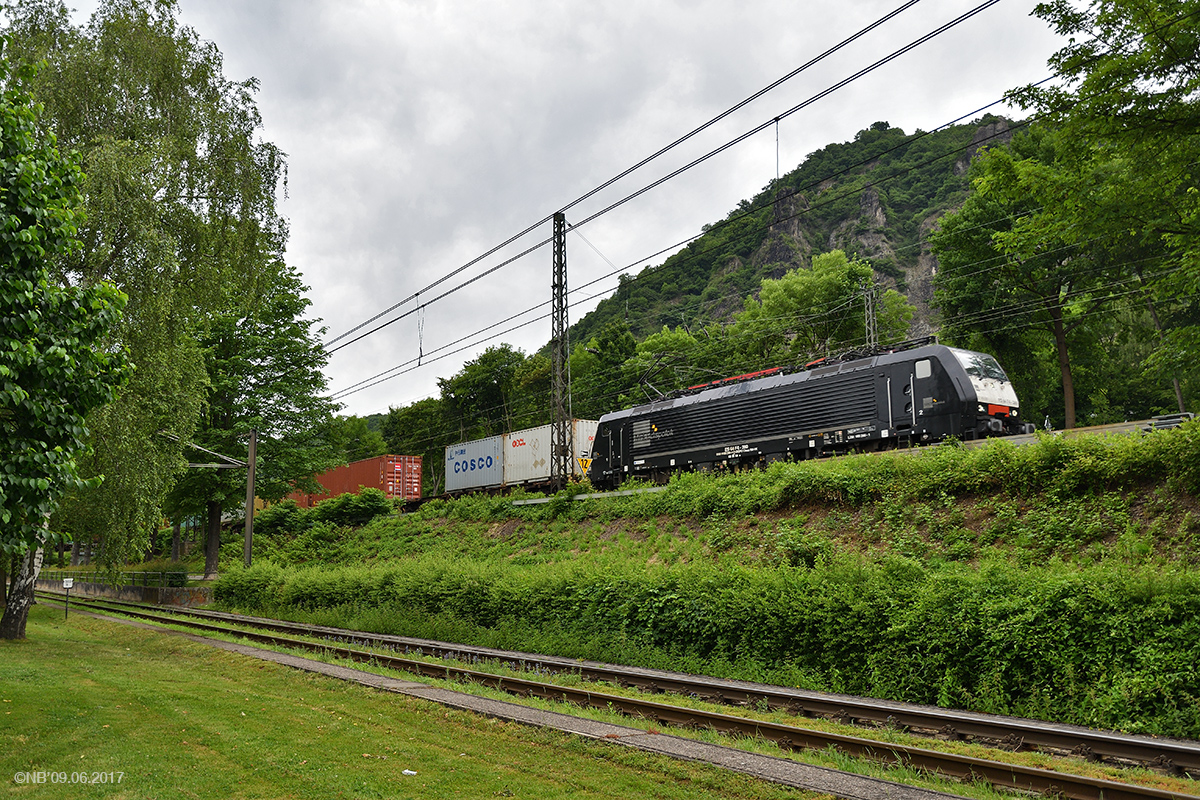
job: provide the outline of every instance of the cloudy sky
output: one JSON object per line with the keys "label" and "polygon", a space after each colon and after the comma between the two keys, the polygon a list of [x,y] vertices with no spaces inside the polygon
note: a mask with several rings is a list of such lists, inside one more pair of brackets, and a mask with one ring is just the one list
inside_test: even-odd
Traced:
{"label": "cloudy sky", "polygon": [[[288,198],[281,207],[291,226],[288,258],[311,285],[312,310],[334,338],[462,266],[901,5],[903,0],[613,0],[595,3],[518,0],[179,0],[182,20],[223,51],[228,78],[257,77],[264,135],[289,155]],[[569,287],[578,287],[618,268],[661,263],[658,251],[695,234],[775,179],[801,163],[807,154],[883,119],[908,131],[935,128],[999,99],[1007,88],[1047,78],[1046,58],[1062,43],[1035,17],[1030,0],[1002,0],[974,17],[777,124],[772,127],[586,226],[568,237]],[[450,343],[550,299],[550,250],[544,247],[404,319],[332,354],[327,372],[334,393],[425,354],[421,367],[343,398],[346,413],[375,414],[437,393],[436,381],[501,339],[530,352],[549,339],[549,318],[491,340]],[[884,25],[767,94],[689,142],[567,212],[568,223],[582,220],[665,174],[762,124],[977,6],[975,0],[922,0]],[[548,224],[420,296],[423,303],[548,237]],[[572,303],[615,288],[615,276],[571,296]],[[572,322],[595,305],[596,299],[572,306]],[[94,3],[70,1],[82,22]],[[546,306],[491,333],[547,312]],[[410,300],[391,316],[415,308]]]}

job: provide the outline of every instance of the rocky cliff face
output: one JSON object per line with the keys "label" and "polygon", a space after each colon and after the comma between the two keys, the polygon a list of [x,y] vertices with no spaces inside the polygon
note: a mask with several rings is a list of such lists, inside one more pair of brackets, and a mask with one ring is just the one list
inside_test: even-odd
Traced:
{"label": "rocky cliff face", "polygon": [[[889,216],[880,192],[887,192],[886,176],[876,163],[866,165],[865,172],[872,180],[879,179],[879,186],[870,181],[858,194],[857,213],[834,220],[818,239],[805,217],[811,205],[805,195],[790,187],[783,187],[777,191],[773,209],[774,220],[765,240],[753,256],[752,263],[764,277],[778,278],[790,269],[807,267],[815,253],[839,249],[877,264],[876,275],[881,285],[905,293],[916,310],[909,333],[915,338],[936,333],[932,280],[937,268],[936,257],[930,252],[929,237],[941,216],[961,205],[961,200],[934,210],[916,221],[914,241],[904,241]],[[1011,125],[1007,119],[997,118],[976,127],[969,143],[957,153],[949,169],[954,175],[965,179],[971,162],[983,148],[1009,142],[1012,137]],[[833,180],[821,182],[815,197],[818,203],[826,193],[837,191],[842,184]],[[895,265],[898,269],[880,270],[880,264]],[[811,240],[820,241],[821,248],[814,251]]]}
{"label": "rocky cliff face", "polygon": [[810,155],[803,164],[754,199],[742,202],[726,219],[707,227],[705,236],[657,266],[622,284],[620,299],[611,297],[575,326],[570,335],[575,342],[595,334],[609,321],[624,317],[637,337],[679,322],[682,316],[700,322],[727,319],[742,308],[744,296],[756,292],[762,278],[779,278],[789,269],[809,268],[813,255],[835,249],[870,261],[881,285],[905,293],[917,310],[909,333],[915,337],[937,332],[931,285],[937,264],[928,247],[928,237],[942,214],[959,206],[969,193],[967,175],[971,161],[985,147],[1008,142],[1013,134],[1009,120],[990,116],[975,123],[914,136],[880,122],[859,133],[853,142],[830,145]]}

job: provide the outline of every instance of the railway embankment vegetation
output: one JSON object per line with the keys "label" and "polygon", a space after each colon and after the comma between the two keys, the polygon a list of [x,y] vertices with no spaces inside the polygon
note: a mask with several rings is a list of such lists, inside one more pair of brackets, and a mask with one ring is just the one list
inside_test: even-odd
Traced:
{"label": "railway embankment vegetation", "polygon": [[[1131,436],[1045,437],[1032,446],[1015,447],[1001,441],[976,450],[950,446],[811,462],[779,463],[759,472],[677,476],[664,490],[606,499],[571,500],[579,485],[541,504],[512,506],[513,497],[476,496],[428,503],[414,514],[380,514],[362,525],[347,522],[383,510],[382,498],[361,497],[307,510],[280,503],[257,516],[255,567],[225,569],[214,594],[225,606],[355,628],[696,672],[1157,734],[1200,737],[1200,422],[1173,431]],[[230,541],[229,563],[240,562],[240,544]]]}

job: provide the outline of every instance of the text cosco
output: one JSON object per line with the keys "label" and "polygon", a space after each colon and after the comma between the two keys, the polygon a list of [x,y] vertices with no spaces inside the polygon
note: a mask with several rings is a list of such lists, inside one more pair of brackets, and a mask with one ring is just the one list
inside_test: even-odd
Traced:
{"label": "text cosco", "polygon": [[453,473],[459,474],[480,469],[488,469],[492,468],[494,461],[493,456],[488,456],[461,461],[455,461],[453,465]]}

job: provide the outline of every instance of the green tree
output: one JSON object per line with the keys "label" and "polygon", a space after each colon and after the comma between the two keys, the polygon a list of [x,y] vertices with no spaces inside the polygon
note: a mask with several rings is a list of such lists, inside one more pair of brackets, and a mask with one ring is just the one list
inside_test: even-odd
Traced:
{"label": "green tree", "polygon": [[506,344],[488,348],[478,358],[467,362],[459,372],[452,377],[438,380],[443,408],[460,433],[458,441],[501,434],[513,429],[518,374],[526,359],[524,353]]}
{"label": "green tree", "polygon": [[0,638],[23,638],[47,531],[46,521],[64,490],[91,482],[81,478],[76,460],[86,447],[85,417],[90,410],[108,402],[125,372],[124,354],[107,338],[125,301],[120,292],[105,282],[67,287],[55,283],[48,269],[49,259],[67,256],[80,246],[76,239],[81,175],[76,159],[61,156],[53,137],[40,134],[37,115],[27,89],[34,70],[27,67],[11,68],[8,60],[0,60],[0,219],[0,353],[0,426],[5,438],[0,453],[0,549],[6,561],[17,561],[11,592],[0,624]]}
{"label": "green tree", "polygon": [[1094,0],[1082,6],[1063,0],[1039,4],[1034,11],[1071,42],[1050,58],[1050,67],[1065,79],[1059,86],[1029,86],[1010,92],[1010,97],[1058,132],[1063,160],[1070,161],[1069,180],[1059,181],[1053,211],[1018,220],[1013,233],[1030,239],[1041,237],[1075,244],[1118,233],[1137,240],[1142,250],[1166,252],[1147,272],[1144,293],[1159,345],[1147,360],[1152,378],[1173,381],[1179,407],[1186,403],[1178,378],[1194,369],[1194,355],[1200,348],[1197,301],[1200,296],[1200,194],[1197,190],[1200,161],[1200,29],[1196,23],[1200,7],[1194,0]]}
{"label": "green tree", "polygon": [[637,344],[634,354],[621,365],[622,388],[628,387],[627,393],[621,397],[624,405],[648,402],[692,384],[697,373],[705,368],[697,363],[702,352],[699,342],[681,326],[674,329],[664,326],[661,331],[651,334]]}
{"label": "green tree", "polygon": [[618,407],[618,398],[631,388],[623,379],[622,365],[636,352],[637,342],[623,318],[608,322],[599,333],[585,344],[576,345],[570,361],[572,380],[572,401],[575,414],[580,418],[595,419]]}
{"label": "green tree", "polygon": [[[1073,160],[1062,156],[1062,135],[1034,125],[1027,133],[1014,137],[1009,147],[987,149],[977,158],[970,171],[975,191],[958,212],[946,215],[931,238],[931,248],[940,261],[935,281],[935,303],[943,314],[943,332],[957,342],[976,333],[986,341],[997,333],[996,345],[1011,338],[1011,330],[1039,330],[1050,336],[1062,390],[1065,428],[1076,426],[1076,390],[1071,351],[1091,336],[1096,314],[1112,303],[1129,271],[1136,245],[1118,231],[1083,242],[1067,235],[1055,236],[1054,224],[1036,225],[1033,220],[1048,221],[1058,213],[1065,188],[1078,180]],[[1000,346],[988,346],[990,352],[1000,352]]]}
{"label": "green tree", "polygon": [[331,424],[331,439],[343,463],[347,463],[387,454],[388,446],[380,430],[372,429],[367,418],[355,416],[337,417]]}
{"label": "green tree", "polygon": [[29,87],[36,101],[45,105],[45,122],[62,146],[79,150],[88,179],[84,187],[85,220],[79,228],[83,247],[57,257],[53,268],[60,281],[84,285],[110,280],[130,298],[115,337],[138,368],[115,401],[89,416],[93,453],[80,465],[86,475],[106,474],[104,485],[76,490],[55,524],[103,540],[102,560],[111,567],[141,553],[160,516],[163,498],[184,465],[178,442],[190,439],[201,414],[208,382],[203,353],[196,339],[223,309],[247,304],[278,271],[287,231],[274,206],[285,170],[279,149],[256,138],[261,123],[253,98],[255,81],[234,82],[224,77],[220,50],[177,22],[174,0],[104,0],[86,26],[74,26],[60,0],[17,0],[4,5],[10,58],[27,63],[48,62]]}
{"label": "green tree", "polygon": [[[875,280],[874,270],[865,260],[848,258],[843,251],[836,250],[813,257],[811,269],[791,269],[781,279],[763,279],[757,300],[748,296],[743,311],[736,315],[732,331],[745,369],[756,369],[829,355],[837,350],[861,347],[866,340],[864,287]],[[881,343],[905,340],[914,309],[901,294],[889,289],[883,293],[877,314],[877,330]]]}
{"label": "green tree", "polygon": [[[244,459],[251,428],[258,431],[256,495],[271,502],[282,498],[297,486],[313,491],[318,489],[311,477],[337,464],[342,455],[333,414],[338,406],[325,395],[327,381],[322,371],[328,357],[312,330],[315,322],[302,316],[310,303],[304,296],[305,288],[291,267],[280,267],[280,274],[249,307],[232,309],[213,320],[203,341],[212,388],[203,420],[194,437],[196,443],[220,453]],[[178,512],[203,507],[207,520],[206,573],[217,570],[221,515],[226,508],[244,502],[246,474],[240,470],[206,470],[190,469],[171,492],[171,510]]]}

